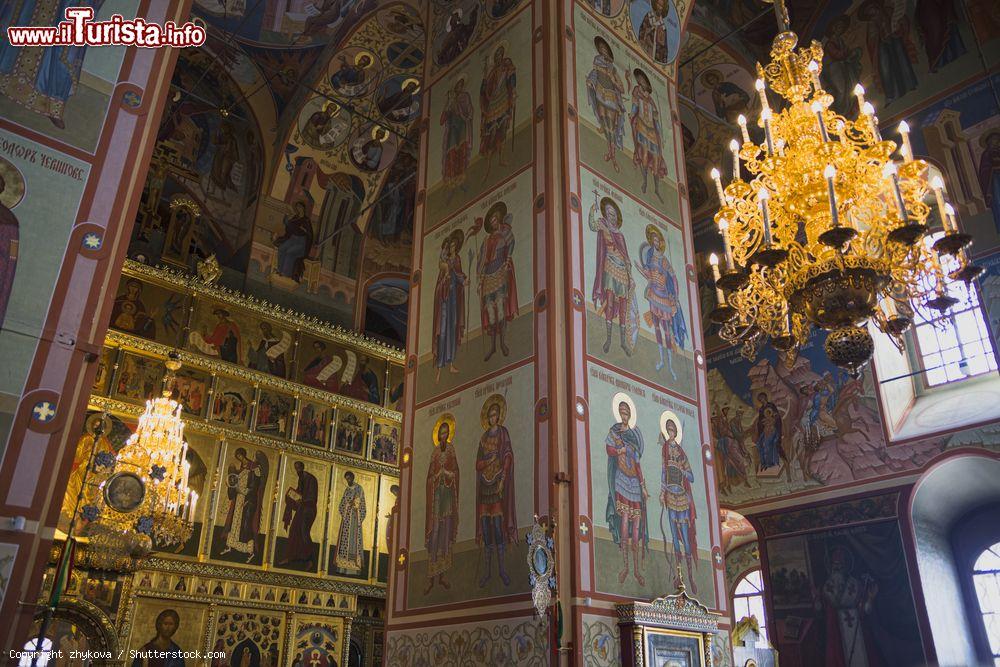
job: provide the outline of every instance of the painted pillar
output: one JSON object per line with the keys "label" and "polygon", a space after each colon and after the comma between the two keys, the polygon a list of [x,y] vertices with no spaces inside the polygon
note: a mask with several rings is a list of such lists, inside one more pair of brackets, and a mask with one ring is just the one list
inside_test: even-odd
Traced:
{"label": "painted pillar", "polygon": [[[649,599],[675,592],[677,565],[690,592],[711,608],[725,612],[723,564],[708,428],[705,366],[673,70],[684,16],[672,2],[469,2],[446,9],[429,2],[425,97],[415,230],[402,466],[402,492],[390,596],[386,654],[390,665],[418,661],[528,661],[615,664],[619,655],[614,603],[637,598]],[[551,609],[543,622],[534,616],[524,538],[536,515],[553,533],[557,558],[561,636]]]}
{"label": "painted pillar", "polygon": [[[16,219],[18,234],[13,282],[0,336],[0,442],[4,442],[0,472],[0,576],[6,585],[0,592],[0,645],[3,651],[24,646],[36,608],[20,604],[37,600],[77,439],[83,419],[126,248],[176,57],[174,50],[109,47],[59,50],[52,63],[43,49],[16,49],[6,46],[15,62],[11,71],[0,73],[0,169],[4,185],[0,198],[4,220]],[[137,0],[108,7],[97,18],[119,12],[158,23],[186,18],[191,0]],[[32,21],[52,25],[61,18],[54,13],[65,3],[37,1]],[[24,88],[24,81],[34,81],[40,63],[46,70],[49,87]],[[14,526],[14,517],[24,518],[24,528]]]}

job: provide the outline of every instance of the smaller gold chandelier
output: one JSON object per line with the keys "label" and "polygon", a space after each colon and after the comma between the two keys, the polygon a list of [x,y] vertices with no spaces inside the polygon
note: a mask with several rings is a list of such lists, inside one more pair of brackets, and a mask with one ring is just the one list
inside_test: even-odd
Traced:
{"label": "smaller gold chandelier", "polygon": [[[767,338],[777,350],[793,356],[816,327],[829,331],[824,350],[832,362],[856,376],[873,355],[874,343],[865,323],[872,322],[901,348],[903,334],[912,323],[911,308],[945,312],[958,301],[947,293],[948,280],[972,281],[983,270],[970,264],[964,250],[972,238],[958,229],[952,207],[944,201],[944,182],[938,177],[928,179],[928,163],[913,158],[906,122],[899,124],[902,146],[881,137],[873,108],[859,83],[855,90],[859,112],[853,120],[830,109],[834,98],[824,90],[819,79],[823,53],[819,42],[797,49],[798,36],[788,30],[784,4],[779,0],[775,4],[782,30],[771,45],[771,62],[764,69],[758,64],[757,88],[762,108],[758,125],[763,131],[763,143],[752,142],[744,116],[738,118],[743,142],[731,141],[733,179],[724,189],[718,168],[711,171],[721,206],[714,218],[724,242],[724,266],[712,255],[717,305],[708,317],[721,326],[720,337],[733,344],[742,344],[744,356],[752,358]],[[945,233],[932,244],[926,241],[931,191]],[[770,108],[768,87],[783,98],[780,110]],[[901,160],[892,159],[898,148]]]}

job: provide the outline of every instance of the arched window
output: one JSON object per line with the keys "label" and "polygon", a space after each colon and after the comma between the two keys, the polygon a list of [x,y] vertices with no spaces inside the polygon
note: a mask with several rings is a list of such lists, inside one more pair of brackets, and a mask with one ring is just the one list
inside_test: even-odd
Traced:
{"label": "arched window", "polygon": [[[36,650],[37,644],[37,637],[31,639],[23,645],[23,652],[18,663],[19,667],[31,667],[33,655],[31,654]],[[38,667],[46,667],[50,660],[53,643],[51,639],[43,637],[41,645],[41,650],[38,654],[36,665]]]}
{"label": "arched window", "polygon": [[972,577],[981,616],[984,626],[991,654],[995,664],[1000,666],[1000,541],[982,552],[974,563]]}
{"label": "arched window", "polygon": [[760,640],[766,642],[768,639],[764,606],[762,577],[759,568],[749,572],[738,581],[733,593],[733,621],[738,622],[745,617],[754,616],[758,622],[760,633]]}
{"label": "arched window", "polygon": [[[947,286],[947,294],[957,300],[956,304],[944,314],[927,308],[918,309],[914,328],[921,367],[925,372],[925,380],[928,388],[997,370],[997,362],[977,290],[960,281],[951,281]],[[948,273],[959,267],[954,257],[942,257],[942,269]],[[944,233],[939,232],[925,237],[925,242],[930,245]],[[928,289],[934,286],[929,280],[923,287]]]}

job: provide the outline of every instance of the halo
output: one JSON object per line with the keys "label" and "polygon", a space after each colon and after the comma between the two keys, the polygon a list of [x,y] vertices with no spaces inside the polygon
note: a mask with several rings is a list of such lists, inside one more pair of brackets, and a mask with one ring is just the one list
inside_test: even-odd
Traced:
{"label": "halo", "polygon": [[620,416],[618,410],[618,406],[623,402],[629,406],[630,410],[629,428],[633,428],[637,420],[637,411],[634,402],[629,395],[623,392],[618,392],[613,396],[611,406],[613,416],[616,422],[620,421]]}
{"label": "halo", "polygon": [[659,421],[660,432],[666,440],[666,421],[673,421],[677,429],[676,441],[680,443],[682,439],[683,431],[682,423],[676,414],[671,411],[667,410],[661,413]]}
{"label": "halo", "polygon": [[647,84],[651,89],[651,81],[648,75],[643,69],[637,67],[633,69],[633,73],[637,79],[642,78]]}
{"label": "halo", "polygon": [[[489,222],[495,211],[500,210],[500,219],[502,223],[506,217],[508,212],[507,205],[502,201],[498,201],[491,206],[484,217],[484,226],[489,225]],[[491,231],[488,228],[487,231]]]}
{"label": "halo", "polygon": [[420,89],[420,80],[415,77],[408,77],[401,83],[400,90],[405,89],[406,85],[412,82],[416,84],[417,88],[416,89],[418,92]]}
{"label": "halo", "polygon": [[369,59],[369,67],[375,63],[375,59],[374,55],[365,50],[360,50],[355,56],[354,61],[355,65],[359,65],[359,62],[362,56],[367,56]]}
{"label": "halo", "polygon": [[710,75],[715,75],[721,81],[725,79],[723,75],[718,69],[712,68],[702,73],[699,77],[702,83],[706,85],[710,85],[704,79]]}
{"label": "halo", "polygon": [[493,405],[498,405],[500,410],[499,423],[497,424],[502,425],[505,419],[507,410],[507,406],[505,398],[499,394],[493,394],[484,402],[481,411],[481,425],[484,430],[489,428],[488,416],[489,410]]}
{"label": "halo", "polygon": [[600,213],[603,214],[606,205],[611,204],[614,208],[617,214],[618,221],[617,226],[620,229],[623,224],[623,217],[621,209],[617,202],[616,202],[610,197],[605,196],[600,201]]}
{"label": "halo", "polygon": [[337,102],[332,101],[328,101],[322,105],[322,111],[330,113],[333,115],[338,114],[341,108]]}
{"label": "halo", "polygon": [[440,445],[439,438],[439,431],[442,424],[448,424],[449,428],[450,438],[449,443],[454,440],[456,422],[454,416],[450,413],[443,413],[437,420],[434,426],[432,435],[434,446],[436,447]]}
{"label": "halo", "polygon": [[23,176],[14,164],[5,159],[0,156],[0,175],[4,182],[4,188],[0,195],[0,204],[11,210],[20,203],[25,193],[25,181]]}
{"label": "halo", "polygon": [[[371,136],[373,140],[380,142],[378,143],[383,143],[388,140],[389,136],[389,130],[379,125],[374,125],[372,129]],[[378,135],[382,132],[384,132],[384,138],[379,138]]]}
{"label": "halo", "polygon": [[510,47],[509,43],[506,39],[502,39],[490,46],[488,52],[491,58],[496,52],[498,48],[503,48],[505,54],[510,54]]}
{"label": "halo", "polygon": [[979,143],[981,147],[986,148],[989,140],[992,136],[1000,135],[1000,129],[993,129],[983,134],[979,139]]}
{"label": "halo", "polygon": [[666,240],[661,230],[655,224],[648,224],[645,229],[645,236],[647,240],[651,245],[653,244],[652,239],[653,236],[659,237],[662,247],[666,248]]}
{"label": "halo", "polygon": [[456,78],[451,87],[452,90],[457,86],[459,82],[467,83],[468,75],[464,72]]}
{"label": "halo", "polygon": [[465,237],[464,232],[459,228],[457,228],[445,237],[445,242],[456,240],[460,250],[464,243]]}
{"label": "halo", "polygon": [[610,54],[612,63],[614,60],[614,54],[612,49],[609,43],[600,36],[596,36],[594,39],[595,50],[599,53],[601,44],[605,46],[607,50]]}

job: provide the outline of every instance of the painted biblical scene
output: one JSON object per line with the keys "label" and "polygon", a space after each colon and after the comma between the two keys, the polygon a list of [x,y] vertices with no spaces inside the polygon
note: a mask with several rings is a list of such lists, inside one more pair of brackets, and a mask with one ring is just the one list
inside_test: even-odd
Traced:
{"label": "painted biblical scene", "polygon": [[[242,59],[238,48],[219,49],[218,43],[182,51],[172,79],[172,90],[187,94],[170,96],[156,138],[150,167],[129,246],[129,256],[149,264],[165,263],[181,270],[195,271],[199,261],[214,255],[222,270],[221,283],[240,288],[247,268],[248,250],[258,198],[266,150],[260,136],[258,113],[273,114],[264,99],[249,92],[267,85],[255,66]],[[211,68],[212,63],[224,58],[231,65],[228,69]]]}
{"label": "painted biblical scene", "polygon": [[219,421],[229,426],[244,429],[248,428],[251,411],[254,404],[255,388],[248,383],[224,376],[218,376],[216,385],[212,400],[212,406],[210,412],[210,418],[215,421]]}
{"label": "painted biblical scene", "polygon": [[365,580],[369,580],[377,510],[378,475],[362,470],[337,466],[334,472],[327,532],[328,538],[327,571],[329,575]]}
{"label": "painted biblical scene", "polygon": [[193,527],[191,536],[183,544],[164,547],[154,542],[154,548],[164,554],[194,557],[198,555],[201,542],[210,514],[212,483],[220,445],[216,438],[191,431],[185,431],[185,440],[188,444],[186,459],[188,474],[188,487],[196,496],[192,495],[193,510],[191,516]]}
{"label": "painted biblical scene", "polygon": [[576,105],[579,115],[579,155],[583,162],[622,189],[673,220],[678,220],[680,215],[677,171],[672,116],[666,79],[645,61],[612,35],[581,7],[577,6],[574,15],[576,34]]}
{"label": "painted biblical scene", "polygon": [[[95,151],[126,52],[125,46],[39,48],[19,48],[10,46],[5,37],[5,54],[0,65],[0,116],[33,131],[91,153]],[[65,3],[42,0],[31,0],[12,5],[4,12],[2,24],[4,29],[10,26],[55,26],[64,19]],[[98,0],[87,0],[70,6],[93,8],[95,21],[108,21],[113,14],[120,14],[126,19],[135,18],[139,0],[108,3]]]}
{"label": "painted biblical scene", "polygon": [[284,379],[288,378],[295,350],[295,334],[276,323],[232,308],[225,304],[204,299],[196,302],[192,317],[186,346],[189,350]]}
{"label": "painted biblical scene", "polygon": [[531,171],[525,171],[464,211],[426,235],[423,244],[420,323],[418,336],[417,401],[421,401],[529,357],[533,351],[534,250]]}
{"label": "painted biblical scene", "polygon": [[113,382],[112,397],[134,402],[143,402],[159,396],[166,371],[161,361],[128,353],[124,353],[121,358],[118,370]]}
{"label": "painted biblical scene", "polygon": [[300,337],[296,377],[296,381],[315,388],[376,404],[382,404],[382,389],[385,382],[386,362],[326,340],[304,334]]}
{"label": "painted biblical scene", "polygon": [[281,664],[281,650],[284,642],[285,624],[285,615],[281,612],[221,608],[214,627],[214,635],[211,641],[211,650],[218,653],[223,653],[226,657],[216,663],[218,667],[266,666],[275,666]]}
{"label": "painted biblical scene", "polygon": [[208,373],[194,368],[182,367],[165,388],[170,391],[172,399],[180,403],[185,414],[201,417],[205,414],[212,390],[212,376]]}
{"label": "painted biblical scene", "polygon": [[948,447],[947,437],[887,447],[881,423],[876,390],[867,371],[857,380],[830,364],[823,350],[823,336],[820,332],[809,341],[790,364],[767,345],[762,348],[756,362],[742,358],[739,348],[728,348],[708,358],[708,382],[718,476],[723,502],[735,505],[809,489],[818,490],[877,476],[903,472],[925,464]]}
{"label": "painted biblical scene", "polygon": [[[477,49],[478,56],[465,60],[462,65],[435,82],[430,94],[426,220],[441,220],[468,205],[472,198],[506,179],[529,163],[532,156],[532,94],[530,76],[532,64],[531,12],[523,12],[490,36],[489,40]],[[480,11],[479,2],[471,2]]]}
{"label": "painted biblical scene", "polygon": [[381,583],[387,583],[390,563],[391,550],[390,546],[394,529],[393,510],[398,511],[398,506],[400,494],[400,479],[382,474],[379,479],[379,488],[375,545],[374,549],[376,560],[374,570],[374,579]]}
{"label": "painted biblical scene", "polygon": [[529,363],[480,383],[416,411],[414,416],[413,481],[408,530],[410,557],[407,582],[407,600],[410,608],[519,594],[529,591],[525,535],[533,516],[533,481],[535,477],[535,430],[533,384],[534,365]]}
{"label": "painted biblical scene", "polygon": [[341,664],[344,638],[344,620],[336,617],[310,617],[296,614],[294,623],[291,665],[300,665],[304,667],[333,667]]}
{"label": "painted biblical scene", "polygon": [[[0,328],[0,349],[4,350],[4,371],[0,380],[0,392],[12,395],[20,395],[42,330],[77,213],[89,171],[87,163],[14,133],[0,129],[0,145],[4,146],[4,158],[0,160]],[[4,51],[12,58],[23,59],[32,51],[40,58],[39,49],[8,49]],[[9,101],[0,96],[0,116],[8,120]],[[4,423],[10,424],[14,407],[4,406],[0,413],[9,416]],[[17,6],[29,8],[39,3],[25,2]],[[1,426],[0,440],[4,440],[7,427]],[[104,243],[101,238],[91,238],[90,243]],[[0,63],[0,79],[4,77]]]}
{"label": "painted biblical scene", "polygon": [[629,15],[634,37],[643,53],[660,65],[669,65],[675,60],[681,45],[681,17],[673,0],[631,0],[629,7]]}
{"label": "painted biblical scene", "polygon": [[681,231],[594,175],[584,170],[584,216],[587,226],[584,231],[584,286],[587,296],[587,354],[690,398],[695,395],[694,357],[691,310]]}
{"label": "painted biblical scene", "polygon": [[768,634],[781,654],[799,655],[803,664],[845,665],[864,664],[925,665],[907,567],[907,560],[896,519],[851,527],[767,540],[766,546],[770,568],[775,629]]}
{"label": "painted biblical scene", "polygon": [[254,431],[277,438],[285,438],[289,437],[292,422],[295,399],[290,395],[262,388],[258,394]]}
{"label": "painted biblical scene", "polygon": [[947,96],[906,119],[911,127],[911,143],[916,157],[925,159],[941,169],[945,182],[951,184],[946,198],[954,206],[960,226],[974,237],[973,254],[978,255],[1000,249],[1000,119],[994,113],[996,107],[992,95],[993,88],[1000,84],[1000,76],[994,76],[992,81],[984,78],[959,91]]}
{"label": "painted biblical scene", "polygon": [[276,568],[311,573],[319,572],[326,512],[330,466],[305,458],[287,457],[283,463],[284,473],[279,486],[279,498],[276,510],[279,516],[275,537],[272,563]]}
{"label": "painted biblical scene", "polygon": [[346,408],[342,408],[337,411],[337,420],[334,434],[333,447],[335,451],[342,453],[360,457],[365,456],[369,424],[369,417],[362,413]]}
{"label": "painted biblical scene", "polygon": [[113,303],[109,327],[119,331],[174,347],[180,341],[187,318],[188,306],[188,297],[151,283],[147,283],[133,277],[123,276],[118,286],[118,291]]}
{"label": "painted biblical scene", "polygon": [[688,591],[710,607],[714,604],[714,570],[712,565],[709,502],[696,407],[590,363],[588,374],[590,422],[589,430],[593,516],[593,545],[598,591],[632,598],[655,597],[659,591],[676,590],[676,572],[679,565]]}
{"label": "painted biblical scene", "polygon": [[973,77],[983,70],[982,56],[991,67],[998,61],[996,46],[1000,37],[1000,23],[988,3],[970,2],[967,8],[953,0],[930,3],[897,4],[887,0],[838,0],[828,4],[813,26],[812,37],[823,41],[825,53],[824,71],[831,71],[826,83],[836,99],[847,99],[856,82],[863,81],[867,97],[875,106],[881,118],[890,118],[919,102],[937,95],[953,87],[956,82]]}
{"label": "painted biblical scene", "polygon": [[271,495],[277,470],[277,459],[269,450],[238,442],[228,442],[226,448],[226,455],[221,471],[221,486],[210,551],[210,558],[241,564],[259,565],[263,562],[265,542],[272,509]]}
{"label": "painted biblical scene", "polygon": [[328,447],[328,433],[333,420],[334,411],[324,404],[300,398],[297,414],[295,430],[295,441],[302,444],[323,448]]}
{"label": "painted biblical scene", "polygon": [[[163,600],[140,597],[135,601],[128,647],[129,651],[143,652],[182,653],[194,654],[203,650],[205,637],[208,607],[174,600]],[[146,660],[137,659],[128,661],[132,666],[148,664]],[[181,663],[172,658],[177,665]]]}
{"label": "painted biblical scene", "polygon": [[399,440],[400,436],[400,424],[386,420],[375,418],[373,421],[370,456],[372,460],[393,465],[398,465]]}

